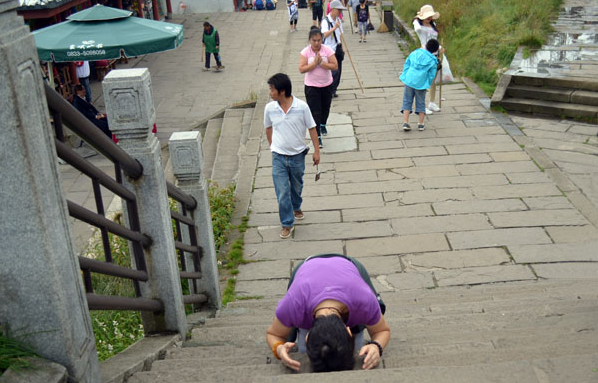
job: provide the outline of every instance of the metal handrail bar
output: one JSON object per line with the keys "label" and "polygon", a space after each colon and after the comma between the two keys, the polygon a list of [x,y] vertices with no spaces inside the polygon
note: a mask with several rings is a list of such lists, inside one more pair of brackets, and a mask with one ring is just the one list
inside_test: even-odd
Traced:
{"label": "metal handrail bar", "polygon": [[124,310],[147,311],[157,312],[165,310],[164,309],[163,303],[157,299],[137,298],[105,296],[88,293],[86,295],[89,310]]}
{"label": "metal handrail bar", "polygon": [[86,269],[90,271],[107,275],[145,282],[149,279],[147,272],[140,271],[117,265],[80,256],[78,257],[81,270],[82,269]]}
{"label": "metal handrail bar", "polygon": [[127,175],[134,179],[138,179],[143,173],[143,169],[141,164],[112,142],[108,137],[83,115],[72,105],[46,83],[44,83],[44,87],[49,108],[60,114],[71,130],[93,147],[114,162],[118,162]]}
{"label": "metal handrail bar", "polygon": [[173,210],[171,210],[171,216],[172,218],[181,222],[189,226],[191,226],[195,225],[195,223],[192,219]]}
{"label": "metal handrail bar", "polygon": [[206,295],[202,294],[196,294],[192,295],[183,295],[183,303],[186,304],[197,304],[204,303],[208,301],[208,297]]}
{"label": "metal handrail bar", "polygon": [[196,246],[188,245],[182,242],[178,241],[175,240],[175,248],[186,252],[193,253],[197,253],[199,250],[198,246]]}
{"label": "metal handrail bar", "polygon": [[130,240],[139,242],[144,246],[150,246],[152,242],[151,238],[138,232],[129,229],[120,225],[81,206],[67,199],[67,205],[70,215],[75,218],[97,227],[106,227],[110,232]]}
{"label": "metal handrail bar", "polygon": [[66,144],[55,138],[55,143],[58,155],[58,156],[78,170],[91,178],[95,178],[106,188],[124,199],[132,201],[136,201],[136,195],[117,182],[101,170],[86,160],[78,154]]}
{"label": "metal handrail bar", "polygon": [[181,271],[180,274],[180,278],[187,279],[201,279],[202,277],[202,273],[200,272],[195,272]]}
{"label": "metal handrail bar", "polygon": [[197,201],[191,196],[185,193],[175,185],[167,181],[167,191],[169,196],[179,202],[185,205],[186,209],[193,210],[197,207]]}

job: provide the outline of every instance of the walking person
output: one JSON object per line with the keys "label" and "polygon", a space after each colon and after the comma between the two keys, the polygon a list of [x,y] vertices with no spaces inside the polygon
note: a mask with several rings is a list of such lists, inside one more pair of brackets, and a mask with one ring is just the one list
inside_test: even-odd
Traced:
{"label": "walking person", "polygon": [[[435,21],[441,16],[437,11],[436,13],[431,5],[423,5],[413,21],[414,30],[418,36],[421,44],[421,48],[425,50],[426,43],[432,39],[438,40],[438,30]],[[433,112],[440,112],[440,107],[435,103],[436,93],[436,78],[432,83],[430,90],[430,101],[426,109],[426,114],[433,114]],[[440,53],[444,53],[445,51],[443,47],[440,47]]]}
{"label": "walking person", "polygon": [[292,95],[292,86],[290,78],[286,74],[277,73],[268,80],[269,94],[273,101],[269,102],[264,108],[264,123],[266,134],[272,155],[272,172],[273,182],[278,203],[279,215],[282,227],[280,237],[284,239],[290,238],[294,230],[294,221],[304,219],[304,214],[301,209],[302,200],[303,178],[305,167],[305,157],[309,150],[305,142],[306,131],[309,130],[309,134],[314,147],[314,153],[312,157],[314,166],[319,164],[320,158],[319,148],[317,142],[316,125],[307,104]]}
{"label": "walking person", "polygon": [[365,0],[359,0],[359,4],[357,7],[357,11],[358,29],[360,36],[360,42],[367,42],[366,38],[368,33],[367,28],[368,23],[371,22],[369,7]]}
{"label": "walking person", "polygon": [[340,82],[342,71],[342,62],[344,58],[344,52],[341,41],[341,36],[343,32],[342,25],[342,21],[340,17],[342,11],[347,9],[340,0],[332,0],[330,3],[330,12],[324,19],[321,29],[324,39],[323,44],[332,49],[335,53],[338,65],[338,68],[332,72],[333,80],[332,93],[334,98],[339,96],[336,94]]}
{"label": "walking person", "polygon": [[322,31],[313,25],[308,35],[309,41],[309,45],[300,52],[299,71],[305,74],[304,82],[305,86],[304,90],[307,102],[316,125],[319,148],[323,148],[322,135],[327,135],[327,130],[326,125],[330,110],[332,95],[332,84],[333,82],[332,71],[337,68],[337,62],[334,51],[330,48],[322,44]]}
{"label": "walking person", "polygon": [[85,100],[91,104],[92,100],[91,93],[91,89],[89,80],[90,74],[90,67],[88,61],[76,61],[75,63],[76,69],[76,73],[80,84],[84,87],[86,91]]}
{"label": "walking person", "polygon": [[298,0],[288,0],[287,5],[288,10],[289,14],[290,26],[290,32],[293,33],[297,31],[298,13]]}
{"label": "walking person", "polygon": [[208,22],[204,22],[204,31],[202,40],[205,51],[205,66],[204,70],[209,72],[210,66],[210,56],[213,54],[217,64],[216,70],[221,70],[225,68],[222,64],[221,57],[219,53],[220,41],[218,31]]}
{"label": "walking person", "polygon": [[418,115],[418,130],[422,132],[425,128],[424,124],[425,112],[425,99],[426,91],[430,86],[436,75],[439,64],[437,57],[439,46],[438,40],[432,39],[427,42],[425,49],[420,48],[411,53],[406,60],[400,79],[405,85],[401,112],[404,118],[403,131],[410,131],[409,116],[412,111],[413,102],[415,98],[415,111]]}
{"label": "walking person", "polygon": [[321,26],[321,24],[323,16],[323,0],[310,0],[309,2],[311,6],[312,10],[312,13],[313,25],[318,27],[319,29]]}
{"label": "walking person", "polygon": [[[374,288],[366,269],[357,259],[340,254],[322,254],[309,257],[293,270],[285,296],[278,302],[274,320],[267,330],[266,340],[275,358],[280,359],[283,364],[291,369],[299,371],[301,366],[300,362],[291,358],[289,353],[296,345],[300,353],[307,353],[313,372],[352,370],[355,364],[354,350],[358,350],[360,357],[364,357],[362,368],[368,370],[376,367],[380,362],[383,351],[390,339],[390,329],[384,317],[386,306]],[[363,335],[366,328],[371,339],[366,342]]]}

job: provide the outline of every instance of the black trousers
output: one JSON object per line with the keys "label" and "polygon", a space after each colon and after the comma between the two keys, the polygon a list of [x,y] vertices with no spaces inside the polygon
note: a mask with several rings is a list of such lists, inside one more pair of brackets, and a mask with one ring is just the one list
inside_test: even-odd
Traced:
{"label": "black trousers", "polygon": [[326,125],[329,116],[332,97],[332,84],[325,87],[315,87],[306,85],[304,90],[307,102],[315,122],[318,136],[320,136],[320,125]]}
{"label": "black trousers", "polygon": [[109,128],[108,124],[107,119],[95,119],[91,121],[106,135],[111,139],[112,139],[112,134]]}
{"label": "black trousers", "polygon": [[[210,68],[210,57],[212,53],[210,53],[206,51],[205,54],[205,66],[206,68]],[[215,59],[217,64],[217,66],[221,66],[221,58],[219,54],[220,53],[213,53]]]}
{"label": "black trousers", "polygon": [[341,76],[342,70],[342,64],[343,60],[339,60],[337,59],[338,64],[338,68],[336,71],[332,71],[333,80],[332,87],[332,93],[335,94],[340,83]]}

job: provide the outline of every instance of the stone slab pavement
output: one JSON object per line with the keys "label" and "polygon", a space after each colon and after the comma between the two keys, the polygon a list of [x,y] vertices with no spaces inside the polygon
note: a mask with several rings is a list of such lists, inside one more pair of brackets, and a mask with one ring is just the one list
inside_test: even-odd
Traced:
{"label": "stone slab pavement", "polygon": [[[512,119],[527,135],[513,138],[501,125],[505,118],[487,110],[483,96],[462,82],[442,86],[442,111],[426,117],[426,131],[402,132],[400,108],[404,88],[398,78],[405,59],[394,34],[370,33],[367,43],[361,43],[346,24],[345,41],[351,55],[346,56],[338,98],[333,99],[330,135],[324,139],[320,181],[314,181],[315,170],[307,159],[303,209],[307,217],[298,223],[292,239],[279,239],[278,210],[270,174],[271,162],[266,140],[262,137],[251,199],[249,228],[245,236],[245,258],[259,262],[241,266],[237,289],[240,295],[281,295],[295,261],[316,253],[337,252],[360,258],[372,272],[377,289],[387,291],[550,278],[598,279],[597,241],[598,233],[592,211],[597,206],[589,174],[596,170],[594,133],[585,124],[516,117]],[[303,77],[298,71],[299,52],[307,43],[307,32],[311,23],[308,10],[300,10],[299,33],[289,33],[286,10],[255,12],[185,15],[172,20],[185,25],[185,43],[177,50],[132,59],[121,67],[149,67],[157,112],[158,136],[164,145],[172,131],[193,129],[197,124],[231,104],[256,97],[259,104],[267,101],[266,82],[268,76],[280,71],[290,74],[296,97],[304,98]],[[201,71],[201,25],[207,18],[221,32],[224,72]],[[62,165],[63,186],[69,200],[77,197],[86,204],[91,190],[73,171]],[[534,139],[556,166],[546,168],[520,139]],[[98,82],[93,84],[94,101],[102,110],[103,102]],[[379,24],[378,14],[371,13],[375,26]],[[97,156],[91,159],[107,167]],[[362,93],[353,65],[363,88]]]}

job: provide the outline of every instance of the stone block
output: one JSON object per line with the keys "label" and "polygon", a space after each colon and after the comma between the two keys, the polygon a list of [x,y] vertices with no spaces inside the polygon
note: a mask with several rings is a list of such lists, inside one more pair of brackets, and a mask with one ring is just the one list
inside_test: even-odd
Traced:
{"label": "stone block", "polygon": [[398,158],[415,157],[446,155],[447,153],[444,147],[438,146],[432,147],[411,148],[397,149],[372,150],[372,158],[377,160]]}
{"label": "stone block", "polygon": [[275,260],[271,261],[267,260],[267,261],[254,262],[243,264],[239,266],[239,274],[236,276],[238,281],[262,280],[279,279],[290,278],[291,266],[291,260]]}
{"label": "stone block", "polygon": [[393,191],[422,190],[422,184],[416,180],[406,179],[404,180],[393,180],[373,182],[345,183],[336,185],[337,188],[340,195],[371,193]]}
{"label": "stone block", "polygon": [[288,283],[288,279],[279,279],[275,280],[244,281],[237,281],[235,291],[237,296],[242,297],[254,296],[273,297],[282,297],[286,291]]}
{"label": "stone block", "polygon": [[434,210],[437,215],[460,214],[493,212],[514,211],[527,210],[527,206],[519,199],[499,199],[495,200],[483,200],[461,201],[451,201],[437,202],[432,204]]}
{"label": "stone block", "polygon": [[[446,201],[451,200],[457,200],[461,201],[466,200],[473,200],[474,198],[470,190],[465,188],[454,188],[452,189],[430,189],[414,191],[409,191],[401,193],[398,193],[397,199],[399,203],[404,204],[426,203]],[[394,199],[388,199],[385,193],[385,200],[391,201]]]}
{"label": "stone block", "polygon": [[548,176],[546,172],[534,171],[536,172],[514,173],[507,173],[505,174],[509,180],[513,184],[518,184],[541,183],[551,183],[553,182]]}
{"label": "stone block", "polygon": [[389,236],[393,234],[388,221],[373,221],[371,222],[349,222],[326,224],[302,225],[300,230],[296,230],[294,236],[295,240],[332,240]]}
{"label": "stone block", "polygon": [[421,182],[426,189],[455,188],[460,188],[478,186],[505,185],[509,183],[507,178],[501,174],[491,174],[487,175],[467,175],[447,177],[439,177],[423,179]]}
{"label": "stone block", "polygon": [[473,144],[477,142],[475,137],[471,135],[466,136],[448,137],[420,138],[416,139],[406,139],[405,144],[407,148],[426,147],[441,146],[448,145],[452,145]]}
{"label": "stone block", "polygon": [[570,201],[566,197],[562,196],[546,197],[535,197],[523,198],[523,202],[532,210],[543,210],[548,209],[552,210],[557,209],[570,209],[574,208]]}
{"label": "stone block", "polygon": [[275,259],[304,259],[312,255],[328,253],[338,253],[343,254],[343,244],[341,240],[322,241],[285,241],[247,244],[245,245],[244,256],[246,260]]}
{"label": "stone block", "polygon": [[547,227],[546,230],[552,239],[556,243],[574,243],[579,242],[590,241],[598,239],[598,231],[595,226],[589,225],[584,226],[579,226],[573,227],[569,226],[565,226]]}
{"label": "stone block", "polygon": [[475,164],[471,164],[457,165],[457,170],[464,175],[473,175],[480,174],[478,175],[497,173],[508,173],[531,172],[538,172],[539,170],[537,166],[533,162],[528,160],[528,161],[498,162]]}
{"label": "stone block", "polygon": [[385,275],[395,273],[400,273],[402,269],[401,263],[399,257],[395,255],[391,255],[387,256],[365,257],[357,257],[359,261],[367,270],[369,275],[372,276]]}
{"label": "stone block", "polygon": [[[304,200],[301,210],[310,211],[335,210],[340,209],[385,206],[381,194],[377,193],[371,194],[358,194],[333,196],[313,197]],[[276,202],[274,202],[276,207],[277,210]]]}
{"label": "stone block", "polygon": [[407,217],[430,216],[434,214],[429,204],[417,204],[413,205],[376,207],[355,209],[346,209],[342,210],[342,217],[344,222],[359,221],[370,221],[397,218]]}
{"label": "stone block", "polygon": [[457,176],[459,174],[454,165],[440,165],[436,166],[416,166],[407,168],[378,170],[377,172],[379,180],[392,179],[401,179],[406,178],[417,179],[439,177]]}
{"label": "stone block", "polygon": [[[295,223],[299,225],[318,223],[341,222],[340,212],[336,211],[313,211],[305,214],[304,213],[305,219]],[[280,225],[280,219],[278,213],[252,213],[248,222],[248,226],[275,226]]]}
{"label": "stone block", "polygon": [[444,234],[434,233],[436,234],[424,234],[375,238],[348,240],[346,242],[346,255],[357,257],[369,256],[392,255],[422,252],[450,250]]}
{"label": "stone block", "polygon": [[487,283],[529,280],[535,280],[536,278],[532,272],[527,266],[513,265],[501,265],[497,266],[478,267],[447,270],[438,270],[433,272],[439,287],[459,285],[469,285]]}
{"label": "stone block", "polygon": [[551,241],[542,228],[515,228],[511,229],[500,229],[460,232],[448,233],[447,237],[452,249],[469,249],[489,247],[507,246],[525,244],[542,244],[551,243]]}
{"label": "stone block", "polygon": [[473,193],[477,198],[484,199],[517,198],[543,196],[553,196],[562,195],[560,191],[554,185],[542,183],[540,184],[506,185],[502,186],[485,186],[472,188]]}
{"label": "stone block", "polygon": [[391,223],[394,233],[400,235],[434,233],[436,232],[441,233],[456,231],[479,230],[492,228],[484,214],[465,214],[463,215],[440,216],[424,217],[413,217],[392,219]]}
{"label": "stone block", "polygon": [[565,262],[598,262],[598,240],[585,242],[561,244],[529,245],[509,246],[509,251],[517,263],[542,263]]}
{"label": "stone block", "polygon": [[0,376],[0,383],[20,383],[24,382],[33,383],[67,383],[68,373],[66,368],[59,364],[44,359],[32,357],[26,357],[26,361],[30,364],[29,368],[16,370],[8,369]]}
{"label": "stone block", "polygon": [[554,279],[589,279],[598,281],[598,263],[556,263],[552,264],[534,264],[532,267],[539,278]]}
{"label": "stone block", "polygon": [[410,272],[396,273],[387,276],[386,281],[392,285],[397,291],[431,288],[435,287],[433,275],[431,272],[417,271],[412,271]]}
{"label": "stone block", "polygon": [[447,269],[456,269],[473,267],[492,266],[511,263],[509,257],[504,248],[481,248],[483,249],[467,250],[445,251],[417,254],[409,254],[401,257],[406,270],[417,270],[422,271],[426,270]]}
{"label": "stone block", "polygon": [[480,154],[492,152],[506,152],[515,151],[521,148],[514,142],[510,143],[484,144],[449,145],[445,146],[449,154],[473,154],[480,153]]}
{"label": "stone block", "polygon": [[378,175],[376,170],[362,170],[364,171],[346,172],[334,172],[334,183],[338,184],[345,183],[352,183],[367,182],[378,181],[379,179]]}
{"label": "stone block", "polygon": [[519,161],[525,161],[529,160],[529,155],[525,151],[517,150],[519,151],[507,152],[493,152],[489,154],[495,162]]}
{"label": "stone block", "polygon": [[341,172],[349,171],[372,170],[395,168],[401,168],[413,166],[413,161],[409,158],[393,158],[395,159],[377,160],[361,161],[338,163],[334,165],[336,171]]}
{"label": "stone block", "polygon": [[455,165],[459,164],[476,163],[491,162],[492,158],[488,154],[484,153],[477,154],[457,154],[455,155],[451,154],[442,156],[422,157],[414,158],[413,161],[416,166],[446,165],[454,164]]}
{"label": "stone block", "polygon": [[560,209],[558,210],[541,210],[514,212],[510,212],[488,213],[488,216],[493,226],[498,228],[517,227],[544,226],[579,226],[588,224],[588,222],[577,210],[571,209]]}

